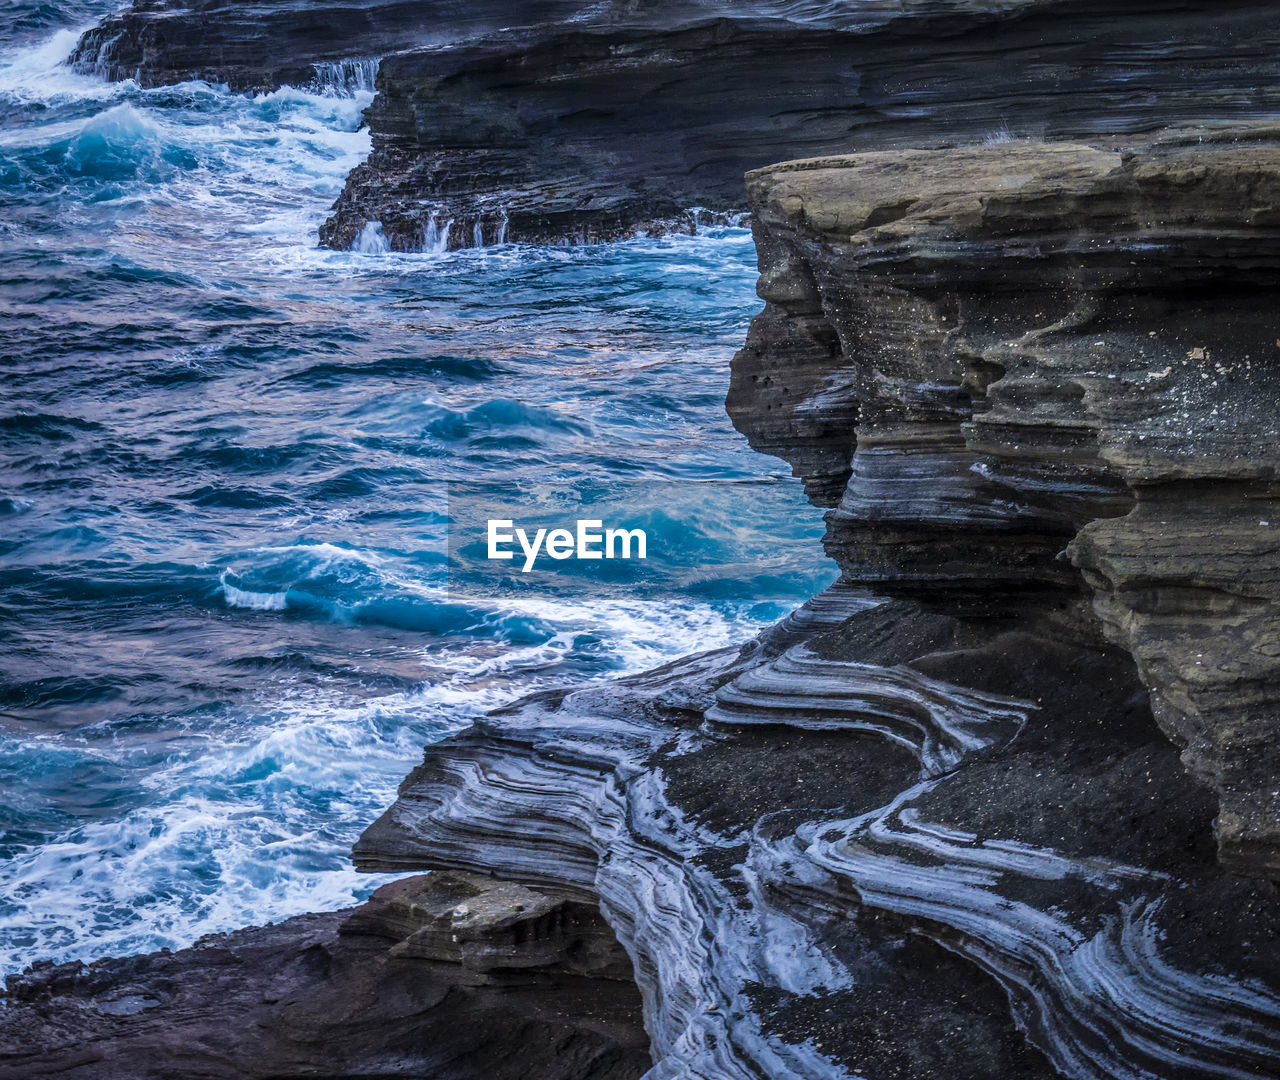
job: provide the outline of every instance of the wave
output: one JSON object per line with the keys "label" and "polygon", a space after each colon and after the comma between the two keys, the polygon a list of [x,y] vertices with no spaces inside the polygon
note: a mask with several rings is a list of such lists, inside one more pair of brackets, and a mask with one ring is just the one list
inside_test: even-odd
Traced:
{"label": "wave", "polygon": [[33,45],[23,45],[0,53],[0,97],[21,104],[57,105],[72,101],[103,101],[115,97],[119,91],[101,79],[74,73],[65,63],[84,31],[91,28],[90,24],[78,29],[61,29]]}
{"label": "wave", "polygon": [[103,425],[83,418],[44,413],[21,412],[0,417],[0,439],[34,437],[50,441],[63,442],[73,440],[83,433],[101,431]]}
{"label": "wave", "polygon": [[[699,529],[678,553],[679,511],[652,519],[676,552],[644,581],[571,582],[560,592],[527,591],[450,559],[447,485],[475,484],[491,496],[584,479],[600,499],[655,476],[746,477],[762,469],[723,417],[716,368],[755,306],[750,234],[736,229],[570,250],[508,244],[440,254],[388,252],[375,257],[317,248],[316,231],[349,171],[369,153],[367,72],[253,96],[198,82],[152,89],[80,75],[62,65],[75,33],[0,52],[0,185],[6,205],[4,275],[13,316],[0,433],[6,476],[2,585],[7,648],[0,662],[0,778],[12,793],[0,872],[0,965],[184,946],[203,933],[349,903],[377,882],[351,873],[345,856],[356,831],[384,808],[420,747],[523,692],[623,674],[748,637],[781,598],[798,598],[813,571],[787,575],[739,539],[719,581],[698,581]],[[798,519],[799,493],[775,514]]]}
{"label": "wave", "polygon": [[365,362],[338,363],[330,362],[310,365],[304,369],[282,376],[282,381],[301,382],[318,389],[332,388],[349,382],[367,385],[369,381],[377,379],[395,380],[416,379],[435,381],[442,377],[471,381],[480,381],[501,373],[505,369],[492,359],[479,356],[434,355],[394,357]]}
{"label": "wave", "polygon": [[533,432],[540,436],[548,433],[561,435],[588,436],[592,433],[590,425],[570,418],[555,409],[531,406],[509,399],[494,399],[465,410],[446,410],[427,425],[427,431],[436,437],[451,441],[463,441],[492,436],[496,433],[512,436],[525,431]]}
{"label": "wave", "polygon": [[[379,684],[372,699],[352,704],[323,687],[343,671],[302,654],[239,657],[233,667],[244,674],[265,670],[281,677],[269,696],[236,709],[104,723],[62,746],[44,739],[0,740],[0,770],[38,771],[51,781],[23,811],[27,843],[17,840],[0,870],[0,971],[17,970],[32,956],[62,960],[186,946],[203,934],[356,903],[386,879],[352,872],[347,852],[359,828],[384,808],[420,746],[525,692],[562,682],[566,665],[581,664],[588,678],[644,668],[697,648],[714,648],[740,638],[741,627],[707,608],[678,608],[667,602],[606,605],[587,613],[578,605],[519,599],[500,608],[477,597],[434,605],[437,617],[518,640],[499,649],[478,648],[472,635],[434,648],[423,656],[420,679]],[[104,792],[110,799],[88,819],[71,823],[40,811],[77,774],[85,790]],[[300,554],[356,578],[386,566],[386,562],[328,544]],[[226,575],[227,596],[257,614],[278,614],[289,593],[237,587]],[[513,630],[517,622],[542,628],[524,641]],[[296,690],[289,689],[294,674],[319,677]],[[278,559],[299,557],[299,548],[280,548],[271,553]],[[375,607],[369,617],[391,621]]]}
{"label": "wave", "polygon": [[257,611],[284,611],[287,605],[288,590],[273,592],[264,592],[238,588],[228,580],[230,570],[223,570],[219,580],[228,607]]}

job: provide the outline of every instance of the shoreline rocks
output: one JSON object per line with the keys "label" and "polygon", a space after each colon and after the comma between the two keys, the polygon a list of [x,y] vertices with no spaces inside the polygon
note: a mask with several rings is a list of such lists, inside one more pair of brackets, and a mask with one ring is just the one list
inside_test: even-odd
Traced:
{"label": "shoreline rocks", "polygon": [[433,871],[385,885],[361,908],[208,939],[177,953],[34,969],[10,980],[0,1003],[0,1077],[51,1074],[101,1079],[194,1075],[217,1077],[293,1076],[586,1077],[952,1080],[1280,1075],[1280,906],[1274,886],[1233,876],[1216,861],[1213,797],[1190,776],[1155,721],[1130,656],[1111,645],[1071,640],[1050,612],[954,615],[838,584],[748,645],[686,658],[650,673],[575,691],[544,691],[485,716],[466,731],[429,747],[395,802],[355,846],[356,865],[373,871]]}
{"label": "shoreline rocks", "polygon": [[465,873],[404,878],[381,888],[362,907],[204,938],[189,949],[85,964],[43,965],[9,978],[0,1000],[0,1079],[15,1080],[52,1076],[105,1080],[171,1080],[175,1077],[228,1078],[417,1076],[456,1080],[482,1076],[505,1080],[545,1077],[549,1080],[633,1080],[649,1068],[648,1046],[629,963],[596,910],[537,891]]}
{"label": "shoreline rocks", "polygon": [[801,4],[764,0],[732,7],[707,0],[585,3],[545,0],[531,6],[493,0],[471,5],[372,0],[314,5],[297,0],[261,7],[242,0],[207,0],[181,7],[171,0],[142,0],[86,34],[70,61],[75,66],[152,86],[197,77],[252,91],[323,80],[342,88],[376,80],[377,96],[367,112],[373,152],[351,175],[319,237],[323,245],[343,249],[375,242],[398,251],[437,251],[505,242],[583,243],[694,228],[747,207],[742,173],[782,160],[851,151],[1150,132],[1174,123],[1246,122],[1274,116],[1280,105],[1275,19],[1270,4],[1243,0],[1206,7],[1168,0],[1119,8],[1090,0],[929,0],[915,3]]}
{"label": "shoreline rocks", "polygon": [[[1193,772],[1218,790],[1221,857],[1242,873],[1280,877],[1280,796],[1276,795],[1280,653],[1280,564],[1277,553],[1280,363],[1270,296],[1280,279],[1280,129],[1257,127],[1171,134],[1126,145],[1045,143],[854,155],[778,165],[749,176],[766,307],[735,363],[734,420],[759,447],[788,457],[785,417],[795,417],[796,471],[813,470],[830,503],[826,547],[849,580],[946,610],[993,614],[1039,607],[1082,641],[1104,635],[1133,654],[1159,721]],[[752,398],[751,379],[787,380],[797,338],[824,341],[825,367],[808,358],[786,406],[760,414],[774,390]],[[835,447],[817,463],[807,440],[815,420],[831,423]],[[848,484],[834,501],[834,465],[852,438]]]}
{"label": "shoreline rocks", "polygon": [[1215,863],[1212,797],[1190,776],[1155,723],[1129,656],[1110,646],[1067,641],[1055,620],[1032,608],[1019,615],[958,617],[899,600],[868,608],[838,598],[848,615],[834,623],[805,615],[743,649],[708,654],[608,686],[534,697],[489,715],[468,731],[429,748],[392,807],[356,844],[357,865],[372,870],[491,868],[504,878],[596,898],[633,960],[654,1043],[651,1076],[936,1078],[1280,1075],[1279,909],[1273,887],[1236,878]]}
{"label": "shoreline rocks", "polygon": [[134,79],[146,88],[194,80],[227,85],[234,91],[264,93],[286,84],[302,87],[327,83],[331,89],[372,89],[377,59],[405,48],[437,47],[503,27],[571,18],[581,5],[575,0],[534,0],[515,6],[508,0],[477,0],[468,4],[442,0],[288,0],[262,5],[251,0],[137,0],[84,34],[67,62],[74,68],[114,80]]}
{"label": "shoreline rocks", "polygon": [[[613,684],[535,694],[434,745],[354,850],[360,868],[434,875],[389,886],[351,915],[315,916],[175,954],[27,973],[3,997],[6,1066],[93,1069],[111,1051],[178,1061],[172,1031],[212,1040],[210,1075],[233,1075],[251,1051],[281,1076],[316,1065],[340,1075],[438,1069],[421,1054],[443,1037],[459,1075],[494,1075],[473,1040],[504,1024],[515,1066],[534,1075],[918,1080],[1280,1077],[1280,481],[1280,331],[1271,300],[1280,281],[1280,85],[1270,4],[922,3],[872,4],[852,23],[832,6],[756,5],[729,19],[713,8],[611,7],[567,28],[545,25],[390,52],[378,68],[371,159],[353,173],[322,238],[346,248],[372,227],[396,250],[440,249],[509,240],[588,241],[680,224],[692,204],[722,214],[749,202],[765,303],[733,365],[728,411],[754,447],[787,460],[828,517],[827,545],[844,581],[747,646],[692,657]],[[319,1065],[297,1049],[300,1031],[325,1055],[328,1038],[348,1056]],[[178,77],[162,42],[148,58],[152,78]],[[280,75],[235,57],[247,86]],[[285,962],[284,992],[263,983],[272,956]],[[226,1040],[254,1024],[246,1051]]]}
{"label": "shoreline rocks", "polygon": [[591,243],[644,232],[691,231],[693,206],[724,215],[745,208],[742,173],[775,161],[855,150],[1151,131],[1172,122],[1270,117],[1280,105],[1280,67],[1247,39],[1275,28],[1261,5],[1237,4],[1211,14],[1179,3],[1124,12],[1091,3],[1044,5],[918,5],[888,19],[808,21],[789,17],[776,5],[756,5],[690,26],[688,8],[669,4],[663,24],[587,20],[510,39],[498,36],[439,50],[406,51],[383,60],[376,99],[367,112],[374,150],[352,174],[319,237],[326,247],[351,248],[374,222],[394,251],[443,250],[505,241]]}

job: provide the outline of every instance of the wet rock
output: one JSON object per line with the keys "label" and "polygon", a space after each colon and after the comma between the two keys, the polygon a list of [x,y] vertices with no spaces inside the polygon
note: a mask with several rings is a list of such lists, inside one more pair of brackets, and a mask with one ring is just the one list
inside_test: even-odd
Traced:
{"label": "wet rock", "polygon": [[[653,1039],[654,1077],[1021,1077],[1280,1076],[1280,972],[1274,948],[1280,922],[1274,889],[1232,877],[1215,859],[1212,799],[1194,782],[1154,720],[1131,657],[1113,646],[1071,640],[1057,620],[1037,611],[972,618],[896,601],[854,611],[834,625],[822,618],[851,598],[841,589],[741,651],[724,650],[621,683],[519,702],[428,751],[393,805],[356,845],[356,861],[367,869],[488,866],[515,882],[595,898],[633,960]],[[664,707],[675,683],[714,687],[701,725]],[[1186,930],[1189,916],[1214,926],[1212,942]]]}
{"label": "wet rock", "polygon": [[[1194,117],[1263,117],[1280,105],[1280,66],[1256,42],[1273,32],[1269,6],[1239,3],[1211,11],[1184,4],[1109,6],[1074,3],[940,3],[897,5],[688,4],[608,5],[566,25],[387,57],[379,73],[378,97],[367,113],[374,146],[368,161],[354,170],[320,237],[325,245],[347,249],[375,221],[396,251],[467,247],[504,240],[586,243],[644,232],[686,231],[745,206],[742,172],[780,160],[860,149],[1145,130]],[[828,334],[787,323],[790,389],[808,398],[831,341]],[[792,440],[818,454],[852,403],[832,385],[825,391],[845,413],[800,417]],[[783,274],[795,294],[790,303],[803,304],[803,287]],[[832,465],[818,487],[838,482]]]}
{"label": "wet rock", "polygon": [[460,3],[449,0],[292,0],[266,4],[242,0],[137,0],[84,34],[68,62],[79,70],[117,80],[134,79],[147,88],[192,80],[226,84],[236,91],[265,92],[286,85],[323,87],[332,91],[372,90],[379,57],[409,47],[438,46],[503,27],[569,18],[582,6],[573,0],[534,0],[516,5],[507,0]]}
{"label": "wet rock", "polygon": [[[771,0],[729,5],[720,0],[479,2],[373,0],[259,5],[245,0],[141,0],[85,35],[71,60],[76,66],[151,85],[198,77],[252,91],[320,80],[338,88],[369,84],[378,58],[377,97],[367,113],[374,151],[352,174],[320,237],[329,247],[350,248],[371,227],[396,251],[456,248],[501,241],[586,242],[646,231],[691,230],[745,208],[742,173],[780,160],[855,150],[1148,131],[1176,121],[1268,118],[1280,104],[1272,6],[1258,0],[1205,6],[1169,1],[1119,6],[1079,0],[938,0],[908,3],[802,4]],[[789,321],[789,386],[802,397],[812,396],[830,337]],[[809,454],[839,457],[832,427],[845,420],[809,416],[803,440]],[[840,465],[829,461],[813,474],[816,493],[838,494]],[[773,287],[794,290],[790,304],[804,304],[803,287],[784,274]],[[832,385],[846,414],[853,403]]]}

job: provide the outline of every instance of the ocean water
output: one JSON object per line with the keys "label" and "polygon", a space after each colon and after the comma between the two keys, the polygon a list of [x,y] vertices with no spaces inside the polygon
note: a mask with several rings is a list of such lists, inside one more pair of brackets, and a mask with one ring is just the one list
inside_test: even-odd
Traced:
{"label": "ocean water", "polygon": [[[297,87],[254,98],[195,83],[148,91],[74,74],[61,65],[81,29],[115,4],[46,5],[0,0],[0,873],[0,973],[39,959],[84,959],[188,944],[203,933],[354,903],[380,882],[349,868],[349,844],[388,803],[422,748],[486,709],[541,686],[599,680],[746,638],[833,578],[820,550],[821,521],[781,463],[752,453],[723,414],[729,360],[758,304],[750,234],[742,228],[588,248],[498,246],[446,254],[390,255],[375,240],[348,254],[317,249],[314,234],[347,173],[370,149],[359,115],[371,96]],[[574,516],[580,508],[650,530],[648,560],[528,577],[478,558],[469,528],[501,508]]]}

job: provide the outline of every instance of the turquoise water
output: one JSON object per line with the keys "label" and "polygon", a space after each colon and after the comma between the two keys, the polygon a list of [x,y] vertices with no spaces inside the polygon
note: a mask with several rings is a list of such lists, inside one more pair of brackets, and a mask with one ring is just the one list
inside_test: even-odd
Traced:
{"label": "turquoise water", "polygon": [[[369,96],[337,97],[302,88],[249,98],[200,83],[147,91],[73,74],[61,65],[82,26],[110,6],[53,7],[7,2],[0,49],[0,304],[4,313],[0,433],[0,969],[187,944],[203,933],[351,903],[379,883],[350,869],[348,845],[386,805],[423,744],[456,730],[477,713],[539,686],[604,678],[745,638],[833,578],[820,553],[821,522],[781,463],[752,453],[723,414],[729,360],[757,306],[751,235],[741,228],[588,248],[493,247],[432,256],[325,252],[314,232],[370,140],[358,123]],[[579,507],[650,530],[649,560],[528,579],[478,559],[460,532],[496,509],[527,506],[575,518]]]}

